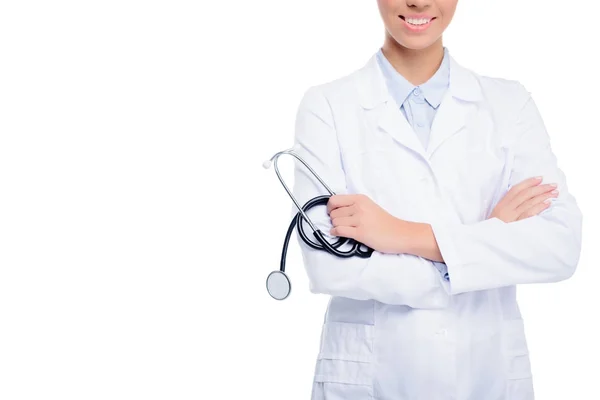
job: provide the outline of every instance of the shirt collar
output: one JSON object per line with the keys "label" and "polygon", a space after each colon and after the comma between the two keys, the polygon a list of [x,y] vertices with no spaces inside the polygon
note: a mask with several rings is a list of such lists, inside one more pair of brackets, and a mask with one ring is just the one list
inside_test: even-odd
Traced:
{"label": "shirt collar", "polygon": [[[448,49],[444,46],[444,50],[443,59],[440,66],[433,76],[426,82],[419,86],[426,100],[432,107],[437,108],[441,102],[444,94],[449,85],[449,62]],[[408,81],[392,66],[383,53],[380,47],[376,54],[377,60],[384,75],[389,90],[400,107],[403,104],[412,91],[416,86]]]}

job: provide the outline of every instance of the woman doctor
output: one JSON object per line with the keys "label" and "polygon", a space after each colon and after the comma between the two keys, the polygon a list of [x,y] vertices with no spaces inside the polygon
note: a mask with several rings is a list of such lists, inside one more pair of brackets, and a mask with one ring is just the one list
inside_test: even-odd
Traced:
{"label": "woman doctor", "polygon": [[[377,0],[386,31],[383,46],[362,66],[347,76],[308,88],[301,101],[296,120],[294,148],[323,178],[338,195],[330,197],[327,207],[315,207],[309,215],[323,233],[357,239],[375,250],[370,258],[338,258],[299,242],[311,292],[331,295],[325,316],[315,370],[312,399],[445,400],[529,400],[534,398],[531,370],[521,314],[516,301],[516,284],[563,281],[574,273],[580,255],[582,215],[551,150],[549,137],[531,94],[517,81],[479,75],[458,63],[442,43],[442,35],[452,19],[458,0]],[[295,162],[294,194],[302,204],[323,192],[321,186],[299,162]]]}

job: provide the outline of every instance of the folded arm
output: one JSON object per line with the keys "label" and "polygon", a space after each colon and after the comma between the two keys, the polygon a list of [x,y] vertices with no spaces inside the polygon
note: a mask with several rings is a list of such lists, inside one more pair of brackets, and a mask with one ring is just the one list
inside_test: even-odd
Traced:
{"label": "folded arm", "polygon": [[[438,308],[446,306],[449,300],[448,285],[431,261],[419,256],[408,254],[396,254],[374,251],[370,258],[363,259],[358,257],[340,258],[321,250],[312,249],[297,236],[306,270],[308,275],[311,292],[364,300],[371,299],[390,304],[406,305],[417,308]],[[308,163],[322,178],[336,194],[347,194],[346,179],[330,106],[318,87],[312,87],[304,94],[297,113],[295,130],[294,151]],[[315,196],[326,194],[325,190],[306,168],[299,162],[295,160],[293,193],[301,205]],[[333,241],[330,232],[332,224],[325,206],[312,208],[307,214],[318,228]],[[306,233],[312,232],[308,224],[303,223]],[[294,216],[297,212],[294,205],[291,212]]]}
{"label": "folded arm", "polygon": [[565,176],[558,166],[541,116],[532,97],[523,87],[524,101],[515,125],[515,140],[510,147],[514,157],[508,189],[527,178],[541,175],[545,181],[557,183],[560,195],[552,200],[551,206],[535,216],[510,223],[494,218],[467,225],[440,219],[430,224],[415,224],[412,232],[408,252],[435,260],[443,260],[447,266],[450,279],[450,289],[452,294],[507,286],[516,284],[554,282],[569,278],[575,271],[580,256],[582,235],[582,215],[574,197],[569,192]]}

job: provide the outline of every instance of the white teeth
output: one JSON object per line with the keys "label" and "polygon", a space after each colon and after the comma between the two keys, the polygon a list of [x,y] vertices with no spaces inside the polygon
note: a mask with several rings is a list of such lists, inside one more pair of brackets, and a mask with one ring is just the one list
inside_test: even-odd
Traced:
{"label": "white teeth", "polygon": [[427,23],[431,20],[427,19],[414,19],[406,18],[406,21],[411,24],[414,25],[422,25]]}

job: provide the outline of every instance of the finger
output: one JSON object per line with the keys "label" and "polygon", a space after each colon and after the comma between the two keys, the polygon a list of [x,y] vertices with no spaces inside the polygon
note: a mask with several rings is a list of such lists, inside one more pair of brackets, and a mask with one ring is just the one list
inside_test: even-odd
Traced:
{"label": "finger", "polygon": [[346,217],[351,216],[355,214],[355,209],[354,205],[350,205],[352,206],[346,206],[337,208],[333,210],[329,213],[330,218],[333,219],[333,218]]}
{"label": "finger", "polygon": [[550,192],[556,189],[556,185],[555,187],[554,184],[545,184],[547,185],[542,185],[528,188],[521,191],[515,198],[511,203],[516,209],[522,204],[542,194]]}
{"label": "finger", "polygon": [[519,220],[534,216],[538,214],[550,206],[550,200],[547,200],[543,202],[535,205],[524,212],[516,219]]}
{"label": "finger", "polygon": [[338,226],[340,227],[335,227],[330,230],[330,234],[336,236],[356,239],[357,228],[356,227],[344,226]]}
{"label": "finger", "polygon": [[543,202],[547,199],[553,198],[554,197],[558,197],[558,190],[556,189],[549,192],[546,192],[536,196],[535,197],[524,202],[516,208],[517,214],[521,214],[532,207]]}
{"label": "finger", "polygon": [[512,187],[511,188],[507,193],[505,197],[506,198],[511,199],[513,198],[520,193],[524,189],[538,185],[541,183],[542,179],[541,177],[534,177],[532,178],[528,178],[517,184]]}
{"label": "finger", "polygon": [[545,201],[532,207],[527,210],[520,215],[516,220],[520,220],[538,215],[540,213],[549,207],[551,203],[550,202],[546,203]]}
{"label": "finger", "polygon": [[540,185],[534,187],[528,188],[521,192],[522,193],[527,193],[532,197],[551,191],[556,189],[557,185],[554,183],[550,184],[546,184]]}
{"label": "finger", "polygon": [[349,206],[355,203],[356,199],[355,200],[356,195],[334,195],[329,198],[327,205],[327,213],[329,214],[335,209],[340,207]]}
{"label": "finger", "polygon": [[334,227],[344,226],[348,226],[355,227],[359,226],[359,220],[360,219],[355,216],[350,216],[346,217],[340,217],[332,219],[332,223]]}

